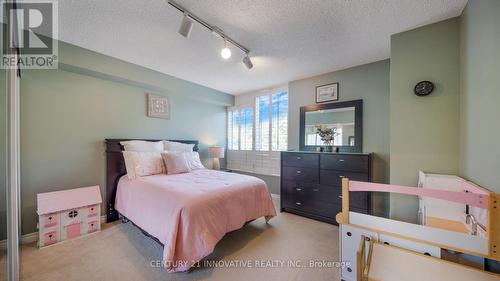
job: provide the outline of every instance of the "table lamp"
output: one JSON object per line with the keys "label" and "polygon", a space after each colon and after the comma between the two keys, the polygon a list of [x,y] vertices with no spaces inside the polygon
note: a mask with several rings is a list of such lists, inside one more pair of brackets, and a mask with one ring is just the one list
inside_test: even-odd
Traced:
{"label": "table lamp", "polygon": [[213,168],[214,170],[218,170],[220,169],[220,165],[219,158],[224,158],[224,148],[219,146],[208,147],[209,155],[212,159],[213,157]]}

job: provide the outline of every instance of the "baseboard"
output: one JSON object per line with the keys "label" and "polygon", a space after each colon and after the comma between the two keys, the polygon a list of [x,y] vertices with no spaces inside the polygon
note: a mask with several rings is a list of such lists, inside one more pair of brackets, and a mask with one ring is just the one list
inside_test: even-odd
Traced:
{"label": "baseboard", "polygon": [[280,199],[280,195],[278,194],[271,193],[272,198],[275,199],[279,200]]}
{"label": "baseboard", "polygon": [[[20,244],[27,244],[32,243],[38,241],[38,232],[35,232],[27,234],[21,236]],[[0,250],[6,250],[7,248],[7,240],[1,240],[0,243]],[[106,217],[107,216],[103,215],[101,217],[101,224],[105,223],[106,219]]]}
{"label": "baseboard", "polygon": [[[20,244],[28,244],[34,242],[36,242],[38,239],[38,232],[34,232],[32,233],[26,234],[21,236]],[[6,250],[7,248],[7,240],[1,240],[0,243],[0,250]]]}

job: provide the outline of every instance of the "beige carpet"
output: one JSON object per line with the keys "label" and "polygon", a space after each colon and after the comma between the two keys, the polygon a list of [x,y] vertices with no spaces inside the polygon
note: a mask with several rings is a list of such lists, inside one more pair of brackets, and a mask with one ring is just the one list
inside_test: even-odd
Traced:
{"label": "beige carpet", "polygon": [[[38,249],[35,244],[23,245],[21,253],[21,280],[83,280],[87,281],[100,280],[229,280],[233,281],[256,280],[262,281],[273,280],[302,281],[339,280],[339,269],[332,267],[308,267],[310,260],[325,261],[338,261],[338,227],[286,213],[280,213],[277,217],[272,219],[267,226],[263,218],[258,219],[239,230],[228,234],[220,241],[215,250],[207,259],[223,261],[250,261],[255,266],[257,261],[274,262],[269,265],[280,265],[275,261],[284,261],[284,265],[273,268],[247,268],[243,267],[229,268],[200,267],[186,273],[168,273],[161,268],[151,267],[151,260],[161,260],[162,250],[161,246],[143,234],[130,223],[124,224],[120,223],[108,224],[98,233],[42,249]],[[294,267],[293,264],[286,264],[300,259],[301,268]],[[5,280],[5,267],[1,267],[1,281]],[[3,255],[1,264],[5,266],[5,255]]]}

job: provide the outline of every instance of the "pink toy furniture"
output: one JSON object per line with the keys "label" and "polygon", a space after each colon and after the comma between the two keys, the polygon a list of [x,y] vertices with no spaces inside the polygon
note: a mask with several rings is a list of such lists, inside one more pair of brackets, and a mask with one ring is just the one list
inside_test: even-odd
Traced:
{"label": "pink toy furniture", "polygon": [[58,242],[95,232],[100,231],[100,205],[102,202],[99,186],[94,186],[54,192],[42,193],[37,195],[37,212],[39,216],[39,247],[42,247],[54,244]]}

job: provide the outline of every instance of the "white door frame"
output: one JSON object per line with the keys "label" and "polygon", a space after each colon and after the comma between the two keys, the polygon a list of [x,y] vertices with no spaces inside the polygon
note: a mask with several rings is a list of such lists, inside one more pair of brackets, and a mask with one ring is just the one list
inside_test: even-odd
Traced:
{"label": "white door frame", "polygon": [[8,271],[9,281],[15,281],[19,280],[19,223],[20,201],[19,195],[20,179],[19,143],[19,79],[16,69],[7,69],[7,103],[8,107],[7,126],[7,144],[7,201],[7,223]]}
{"label": "white door frame", "polygon": [[[7,115],[7,193],[6,203],[7,207],[7,248],[8,264],[7,269],[9,281],[19,281],[19,246],[20,206],[20,118],[20,80],[19,71],[16,66],[15,68],[6,70]],[[16,15],[6,24],[12,24],[12,29],[14,36],[6,36],[10,39],[12,38],[14,44],[8,44],[8,46],[18,46],[18,34],[19,27]],[[18,54],[16,50],[13,55],[17,62]]]}

